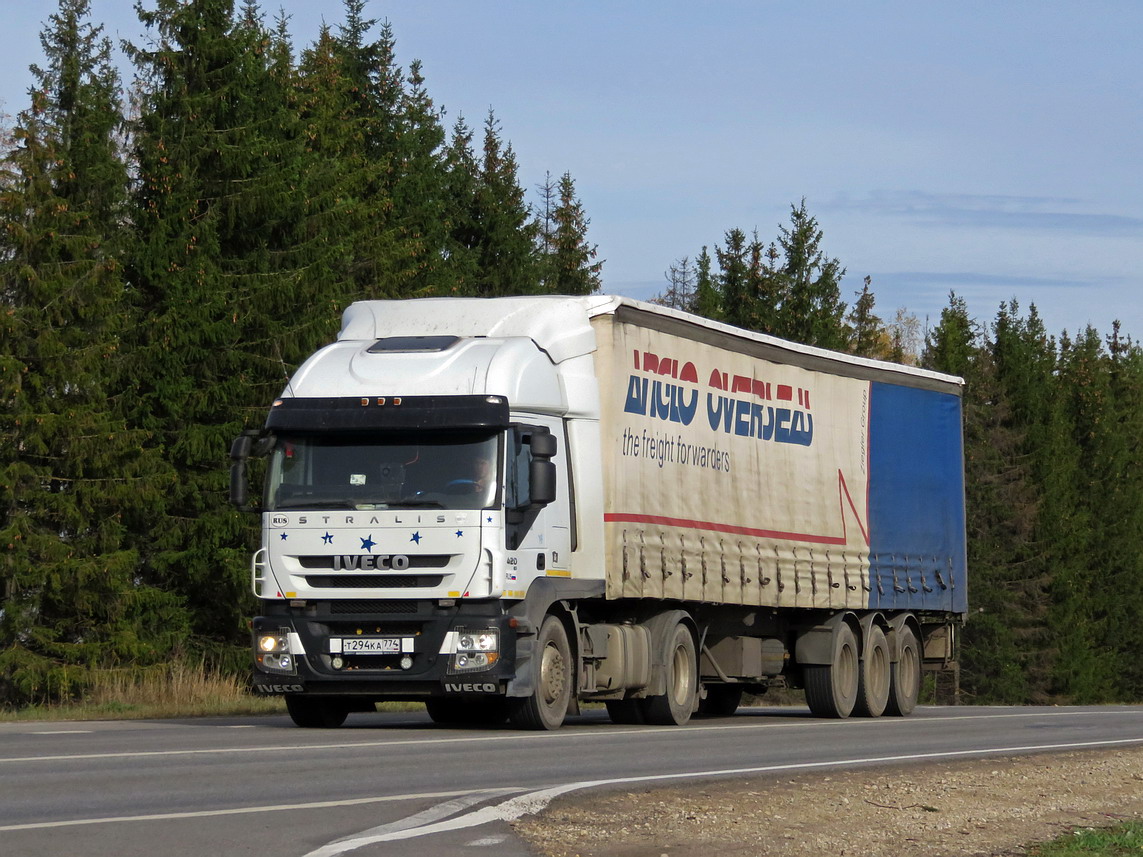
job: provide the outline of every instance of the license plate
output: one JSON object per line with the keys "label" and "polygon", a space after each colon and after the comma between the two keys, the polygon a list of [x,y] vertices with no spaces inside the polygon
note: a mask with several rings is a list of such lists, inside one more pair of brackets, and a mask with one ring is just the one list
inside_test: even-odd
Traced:
{"label": "license plate", "polygon": [[341,643],[341,651],[346,654],[401,654],[401,638],[379,638],[355,637],[353,638],[342,638]]}

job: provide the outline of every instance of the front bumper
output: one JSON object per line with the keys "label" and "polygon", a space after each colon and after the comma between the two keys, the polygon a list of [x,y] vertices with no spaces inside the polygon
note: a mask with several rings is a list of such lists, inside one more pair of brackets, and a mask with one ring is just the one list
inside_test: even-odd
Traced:
{"label": "front bumper", "polygon": [[[431,600],[342,600],[336,601],[308,601],[303,604],[275,601],[263,602],[264,614],[253,620],[254,639],[266,633],[290,638],[289,670],[261,667],[256,646],[252,690],[261,695],[304,693],[308,694],[367,697],[376,700],[420,700],[436,696],[501,694],[516,672],[516,629],[498,601],[460,601],[446,608]],[[499,642],[496,660],[486,669],[458,669],[453,653],[457,647],[458,631],[495,629]],[[401,641],[391,653],[348,653],[339,641],[367,637],[383,638]]]}

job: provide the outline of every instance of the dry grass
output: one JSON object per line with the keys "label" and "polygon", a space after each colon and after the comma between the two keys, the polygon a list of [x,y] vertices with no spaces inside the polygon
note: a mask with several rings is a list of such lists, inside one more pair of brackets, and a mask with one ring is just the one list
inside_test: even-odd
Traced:
{"label": "dry grass", "polygon": [[108,670],[97,672],[85,698],[71,704],[31,706],[13,711],[0,710],[0,721],[27,720],[110,720],[258,714],[284,712],[284,704],[280,698],[258,698],[250,695],[240,678],[220,674],[204,667],[202,663],[181,662],[160,667]]}

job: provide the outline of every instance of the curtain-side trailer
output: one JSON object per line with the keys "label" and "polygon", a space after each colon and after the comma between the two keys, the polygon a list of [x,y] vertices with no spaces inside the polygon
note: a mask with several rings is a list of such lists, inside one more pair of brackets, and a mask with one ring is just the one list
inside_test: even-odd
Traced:
{"label": "curtain-side trailer", "polygon": [[331,727],[383,700],[423,700],[433,720],[450,723],[510,722],[525,728],[556,729],[581,702],[600,700],[618,723],[683,724],[696,712],[732,714],[743,695],[778,686],[804,688],[810,710],[821,717],[907,715],[916,704],[923,670],[950,666],[967,601],[960,378],[797,345],[650,304],[610,296],[491,298],[356,302],[345,311],[339,339],[306,360],[271,407],[264,428],[243,433],[232,446],[232,500],[246,505],[246,459],[268,455],[261,510],[262,540],[251,566],[260,615],[253,620],[254,691],[283,695],[297,725]]}

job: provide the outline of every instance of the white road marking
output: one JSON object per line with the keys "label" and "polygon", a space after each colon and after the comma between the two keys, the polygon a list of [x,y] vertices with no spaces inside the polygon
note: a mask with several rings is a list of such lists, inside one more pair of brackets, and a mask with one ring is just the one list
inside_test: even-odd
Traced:
{"label": "white road marking", "polygon": [[96,730],[54,730],[46,731],[34,731],[23,733],[30,735],[56,735],[79,734],[91,734]]}
{"label": "white road marking", "polygon": [[478,800],[521,791],[517,788],[497,788],[473,792],[472,790],[380,796],[346,800],[259,806],[213,810],[193,811],[145,815],[89,818],[50,822],[39,822],[0,826],[0,832],[44,829],[125,822],[155,821],[174,820],[295,810],[335,808],[410,800],[455,797],[465,798],[478,795]]}
{"label": "white road marking", "polygon": [[[511,821],[523,815],[539,812],[555,797],[571,791],[608,785],[818,769],[856,765],[1035,752],[1060,751],[1143,744],[1143,738],[992,748],[934,753],[836,760],[683,773],[674,773],[578,782],[554,786],[518,796],[496,806],[488,807],[445,821],[409,828],[400,821],[371,830],[366,842],[360,834],[328,845],[306,856],[335,855],[376,842],[410,838],[441,832],[472,827],[494,821]],[[463,799],[479,796],[487,797],[520,791],[514,787],[484,790],[463,790],[444,792],[380,796],[346,800],[287,804],[147,815],[91,818],[0,826],[0,832],[128,822],[175,820],[284,811],[332,808],[421,799],[458,797]]]}
{"label": "white road marking", "polygon": [[722,777],[875,764],[1050,751],[1062,751],[1143,743],[1143,738],[983,749],[786,764],[722,770],[638,776],[568,783],[516,796],[500,804],[479,809],[467,814],[417,827],[397,822],[367,831],[355,836],[338,840],[308,853],[303,857],[334,857],[365,846],[469,828],[497,821],[510,822],[523,816],[540,812],[555,798],[570,792],[590,788],[672,780]]}
{"label": "white road marking", "polygon": [[[293,752],[329,750],[428,746],[461,743],[474,744],[509,741],[518,743],[526,741],[571,741],[584,740],[596,742],[607,736],[622,736],[624,740],[661,739],[668,733],[660,729],[648,729],[642,726],[613,726],[599,722],[596,728],[579,731],[570,731],[468,735],[434,738],[291,745],[278,744],[266,746],[222,748],[63,754],[19,757],[0,757],[0,764],[9,763],[127,758],[139,758],[244,753],[281,753],[286,746]],[[1030,718],[1100,716],[1134,714],[1143,718],[1143,708],[1130,709],[1127,713],[1122,707],[1110,707],[1109,710],[1079,711],[1066,710],[1026,712],[1017,710],[1002,714],[975,714],[928,717],[884,718],[853,720],[808,719],[804,722],[773,722],[686,726],[687,733],[719,730],[745,730],[870,727],[899,729],[914,725],[970,720],[976,721],[995,718]]]}

